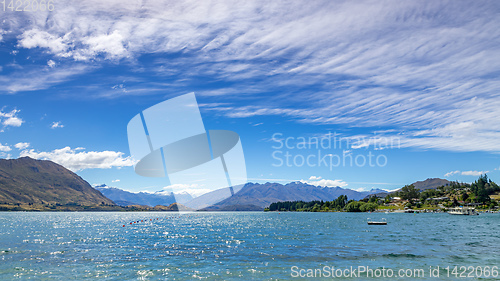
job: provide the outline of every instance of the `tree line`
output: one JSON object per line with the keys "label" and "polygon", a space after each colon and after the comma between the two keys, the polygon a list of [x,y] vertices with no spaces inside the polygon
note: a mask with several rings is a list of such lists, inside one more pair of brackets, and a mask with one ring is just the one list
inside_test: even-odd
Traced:
{"label": "tree line", "polygon": [[289,201],[272,203],[265,211],[287,211],[310,212],[344,211],[348,212],[364,212],[376,210],[380,206],[392,202],[395,197],[399,197],[402,199],[405,207],[414,208],[420,208],[435,207],[439,203],[446,207],[452,207],[461,205],[464,203],[474,203],[482,205],[478,208],[493,208],[498,205],[498,202],[489,196],[500,192],[500,187],[485,175],[481,175],[474,183],[461,183],[457,181],[435,189],[419,190],[413,185],[406,185],[399,190],[388,194],[383,200],[374,196],[357,201],[348,199],[346,195],[341,195],[337,199],[330,201],[313,201],[309,202],[299,201]]}
{"label": "tree line", "polygon": [[337,199],[330,201],[312,201],[308,202],[300,201],[292,201],[276,202],[271,204],[265,211],[286,211],[309,212],[322,212],[335,211],[358,212],[364,212],[377,210],[378,204],[371,199],[367,202],[362,201],[348,200],[347,195],[340,195]]}

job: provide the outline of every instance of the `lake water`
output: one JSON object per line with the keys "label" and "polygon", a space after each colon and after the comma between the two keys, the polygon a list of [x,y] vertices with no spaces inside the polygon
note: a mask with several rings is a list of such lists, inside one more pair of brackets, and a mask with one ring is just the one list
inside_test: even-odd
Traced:
{"label": "lake water", "polygon": [[[83,279],[107,278],[121,280],[253,280],[289,280],[315,270],[317,279],[332,280],[329,274],[352,268],[380,269],[372,275],[374,280],[386,280],[383,276],[376,278],[376,274],[385,269],[385,274],[394,273],[392,280],[464,280],[451,272],[455,266],[474,267],[473,277],[480,273],[478,269],[490,271],[490,277],[480,280],[499,280],[492,277],[491,267],[500,266],[500,214],[482,214],[478,216],[453,216],[446,214],[379,214],[357,213],[265,213],[261,212],[197,213],[26,213],[1,212],[0,217],[0,281],[19,278],[46,279]],[[387,226],[367,226],[366,218],[379,219],[383,217],[389,222]],[[341,280],[365,280],[367,276],[355,271],[356,277],[347,271]],[[424,275],[419,278],[409,278],[416,269],[424,269]],[[440,270],[430,277],[430,271],[438,266]],[[471,267],[464,273],[470,276]],[[463,272],[458,268],[457,274]]]}

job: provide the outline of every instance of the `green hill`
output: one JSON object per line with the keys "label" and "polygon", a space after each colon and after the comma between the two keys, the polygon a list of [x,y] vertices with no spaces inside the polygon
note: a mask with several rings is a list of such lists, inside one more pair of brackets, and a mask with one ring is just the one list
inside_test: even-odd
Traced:
{"label": "green hill", "polygon": [[115,203],[90,186],[87,182],[77,175],[64,167],[53,162],[44,160],[35,160],[27,157],[16,159],[0,159],[0,204],[3,209],[12,209],[8,206],[15,206],[19,209],[32,209],[26,206],[38,206],[34,209],[79,209],[76,207],[90,207],[97,208],[114,207]]}

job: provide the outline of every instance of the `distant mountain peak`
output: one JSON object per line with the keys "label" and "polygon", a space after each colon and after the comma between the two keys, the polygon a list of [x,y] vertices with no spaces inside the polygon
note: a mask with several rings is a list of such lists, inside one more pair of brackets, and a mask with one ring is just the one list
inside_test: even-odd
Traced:
{"label": "distant mountain peak", "polygon": [[442,186],[449,185],[451,182],[445,179],[437,178],[427,178],[426,180],[414,182],[413,184],[415,187],[416,188],[420,190],[433,189],[438,188],[436,187]]}

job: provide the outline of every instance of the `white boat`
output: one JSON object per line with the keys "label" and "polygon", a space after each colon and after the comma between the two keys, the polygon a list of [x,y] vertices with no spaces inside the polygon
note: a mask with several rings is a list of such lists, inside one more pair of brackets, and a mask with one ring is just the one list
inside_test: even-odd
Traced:
{"label": "white boat", "polygon": [[479,213],[474,209],[476,208],[468,207],[458,207],[450,209],[448,212],[451,215],[479,215]]}
{"label": "white boat", "polygon": [[369,217],[367,220],[368,225],[387,225],[386,219],[384,218],[383,217],[381,221],[372,221]]}

